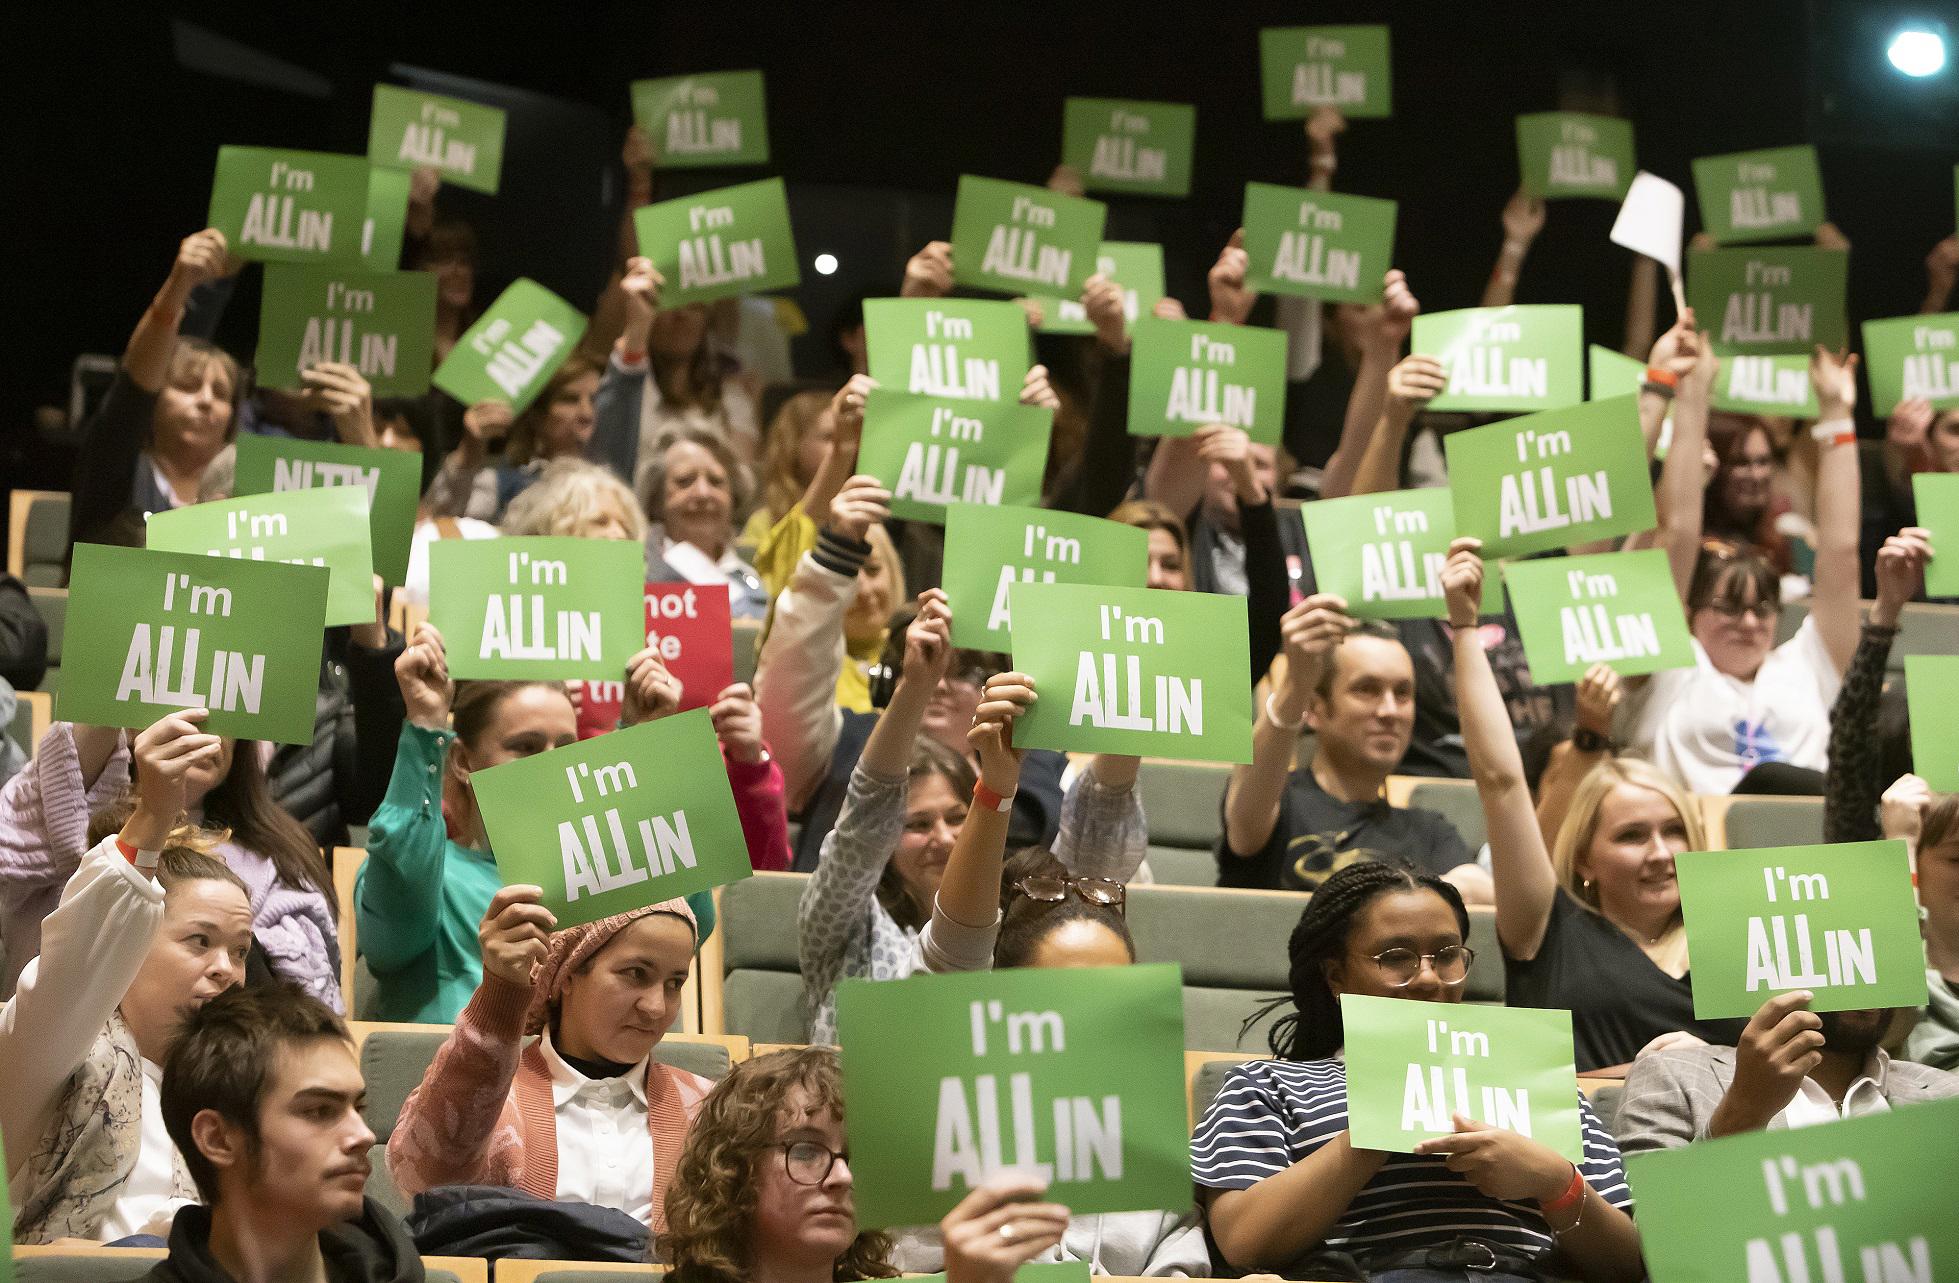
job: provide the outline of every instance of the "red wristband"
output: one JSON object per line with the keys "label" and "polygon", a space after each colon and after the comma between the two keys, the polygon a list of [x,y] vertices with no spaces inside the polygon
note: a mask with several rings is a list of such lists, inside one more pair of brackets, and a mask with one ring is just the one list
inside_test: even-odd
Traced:
{"label": "red wristband", "polygon": [[641,364],[646,360],[647,353],[642,350],[636,350],[625,347],[622,341],[619,351],[619,357],[622,364],[629,367]]}
{"label": "red wristband", "polygon": [[1586,1187],[1583,1175],[1574,1163],[1572,1167],[1572,1178],[1570,1184],[1556,1197],[1550,1200],[1540,1200],[1540,1208],[1546,1215],[1566,1212],[1578,1206],[1584,1198]]}
{"label": "red wristband", "polygon": [[116,845],[119,851],[127,861],[133,865],[137,863],[139,852],[137,848],[129,843],[118,835],[115,840]]}
{"label": "red wristband", "polygon": [[1678,382],[1678,375],[1672,371],[1657,367],[1647,366],[1645,373],[1645,381],[1656,383],[1669,387],[1676,387]]}
{"label": "red wristband", "polygon": [[987,809],[1003,814],[1010,812],[1014,794],[1000,795],[989,788],[982,779],[975,783],[974,796],[974,804],[981,809]]}

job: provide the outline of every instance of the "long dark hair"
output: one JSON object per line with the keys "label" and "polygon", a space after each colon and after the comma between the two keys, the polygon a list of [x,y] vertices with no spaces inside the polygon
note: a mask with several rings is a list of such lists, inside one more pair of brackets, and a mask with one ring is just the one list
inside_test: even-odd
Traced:
{"label": "long dark hair", "polygon": [[338,919],[338,903],[329,868],[311,834],[272,797],[257,742],[240,740],[234,744],[232,765],[225,778],[212,788],[204,801],[205,823],[230,829],[232,842],[271,861],[281,883],[296,890],[313,889],[324,898],[333,917]]}
{"label": "long dark hair", "polygon": [[[1354,920],[1369,903],[1386,893],[1429,890],[1443,899],[1453,912],[1465,941],[1469,931],[1468,915],[1457,889],[1437,876],[1368,851],[1365,857],[1335,872],[1314,890],[1289,940],[1289,988],[1293,1011],[1275,1022],[1268,1037],[1273,1056],[1292,1061],[1327,1058],[1344,1046],[1344,1032],[1339,1003],[1325,976],[1325,963],[1344,956]],[[1281,998],[1247,1020],[1245,1028],[1286,1000]]]}
{"label": "long dark hair", "polygon": [[[915,742],[913,756],[908,772],[908,784],[933,776],[943,779],[956,797],[970,797],[977,778],[973,767],[965,758],[928,736],[920,735]],[[895,865],[887,854],[887,862],[876,888],[877,899],[900,926],[922,931],[929,919],[929,909],[922,910],[911,898]]]}

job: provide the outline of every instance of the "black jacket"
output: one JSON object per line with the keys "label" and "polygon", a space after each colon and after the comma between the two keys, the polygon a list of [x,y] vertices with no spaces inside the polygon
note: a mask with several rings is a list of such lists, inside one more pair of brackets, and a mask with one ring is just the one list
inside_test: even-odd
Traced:
{"label": "black jacket", "polygon": [[605,1261],[641,1263],[647,1260],[648,1235],[646,1226],[619,1209],[572,1201],[545,1200],[520,1190],[495,1186],[449,1185],[417,1194],[406,1222],[421,1253],[432,1256]]}
{"label": "black jacket", "polygon": [[0,574],[0,678],[19,690],[34,690],[44,678],[47,667],[48,630],[21,580],[11,575]]}
{"label": "black jacket", "polygon": [[304,745],[279,745],[267,769],[272,796],[325,847],[348,844],[348,825],[365,825],[385,793],[405,712],[392,667],[404,647],[400,635],[391,631],[386,646],[374,651],[347,641],[344,629],[330,630],[323,658],[312,743]]}
{"label": "black jacket", "polygon": [[[328,1283],[424,1283],[425,1275],[421,1258],[401,1222],[374,1200],[366,1199],[361,1217],[322,1232],[319,1237]],[[145,1277],[147,1283],[237,1283],[209,1253],[211,1210],[199,1204],[182,1207],[173,1221],[166,1258],[156,1264]]]}

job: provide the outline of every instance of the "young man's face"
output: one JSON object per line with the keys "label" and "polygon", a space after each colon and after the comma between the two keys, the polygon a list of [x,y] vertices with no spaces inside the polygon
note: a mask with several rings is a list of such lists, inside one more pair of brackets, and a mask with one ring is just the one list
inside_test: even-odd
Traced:
{"label": "young man's face", "polygon": [[358,1217],[362,1212],[364,1190],[370,1168],[368,1154],[376,1139],[361,1115],[367,1101],[364,1082],[351,1045],[334,1037],[283,1046],[259,1107],[259,1148],[248,1177],[252,1200],[261,1210],[320,1230]]}

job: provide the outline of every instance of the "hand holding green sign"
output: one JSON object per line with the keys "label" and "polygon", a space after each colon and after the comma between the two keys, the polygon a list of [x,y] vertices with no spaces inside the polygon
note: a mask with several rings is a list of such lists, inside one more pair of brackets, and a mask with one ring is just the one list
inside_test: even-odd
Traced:
{"label": "hand holding green sign", "polygon": [[1193,106],[1175,103],[1069,97],[1065,100],[1062,161],[1076,170],[1087,190],[1179,197],[1189,194],[1196,111]]}
{"label": "hand holding green sign", "polygon": [[1632,123],[1623,119],[1573,112],[1551,112],[1517,116],[1516,127],[1522,187],[1528,195],[1541,199],[1593,197],[1617,200],[1623,198],[1636,172]]}
{"label": "hand holding green sign", "polygon": [[187,506],[153,514],[148,524],[146,543],[153,550],[327,567],[330,571],[324,623],[328,625],[374,622],[376,614],[366,488],[335,487],[264,494]]}
{"label": "hand holding green sign", "polygon": [[449,669],[454,678],[620,680],[630,658],[644,646],[644,552],[636,542],[568,537],[507,537],[494,540],[438,540],[429,547],[431,585],[429,619],[447,640]]}
{"label": "hand holding green sign", "polygon": [[1583,400],[1582,308],[1576,305],[1520,305],[1497,308],[1478,308],[1419,315],[1413,320],[1411,351],[1437,357],[1444,366],[1448,385],[1427,407],[1437,411],[1542,411],[1573,405]]}
{"label": "hand holding green sign", "polygon": [[1038,503],[1052,425],[1052,411],[1011,401],[979,401],[917,396],[880,387],[866,394],[858,469],[882,481],[892,491],[891,512],[898,518],[943,523],[947,507],[956,503],[1030,506]]}
{"label": "hand holding green sign", "polygon": [[764,83],[762,71],[736,71],[635,81],[630,86],[634,121],[645,131],[657,154],[660,167],[671,169],[767,164],[769,155]]}
{"label": "hand holding green sign", "polygon": [[1598,400],[1621,396],[1638,394],[1645,377],[1646,363],[1593,343],[1587,347],[1588,378],[1587,383],[1587,400]]}
{"label": "hand holding green sign", "polygon": [[525,277],[513,282],[462,336],[433,375],[433,384],[466,406],[491,399],[508,403],[514,415],[522,413],[572,352],[586,327],[586,318],[555,294]]}
{"label": "hand holding green sign", "polygon": [[1246,185],[1242,218],[1245,251],[1249,259],[1246,286],[1261,292],[1304,296],[1336,301],[1377,302],[1382,298],[1384,276],[1391,267],[1398,206],[1395,201],[1253,182]]}
{"label": "hand holding green sign", "polygon": [[419,455],[398,450],[371,448],[245,433],[237,439],[234,491],[239,496],[278,493],[321,487],[354,486],[366,491],[373,570],[389,584],[399,586],[405,582],[420,494],[421,462]]}
{"label": "hand holding green sign", "polygon": [[434,168],[446,182],[492,195],[498,191],[503,154],[506,113],[501,109],[446,96],[377,83],[374,87],[367,156],[374,165],[411,170],[424,167]]}
{"label": "hand holding green sign", "polygon": [[1254,441],[1277,445],[1283,432],[1286,385],[1287,335],[1271,328],[1150,317],[1139,318],[1131,328],[1132,339],[1128,433],[1138,436],[1188,437],[1206,424],[1219,423],[1244,429]]}
{"label": "hand holding green sign", "polygon": [[1447,611],[1440,578],[1455,528],[1453,499],[1447,488],[1433,487],[1309,502],[1301,507],[1317,591],[1342,597],[1355,619],[1447,618]]}
{"label": "hand holding green sign", "polygon": [[793,287],[801,282],[784,184],[780,178],[771,178],[644,206],[633,214],[638,247],[662,276],[661,304],[668,307]]}
{"label": "hand holding green sign", "polygon": [[1177,967],[1159,964],[1087,969],[1016,970],[919,976],[897,981],[846,980],[837,991],[837,1018],[858,1219],[865,1226],[915,1225],[936,1221],[975,1188],[1009,1169],[1024,1170],[1049,1183],[1047,1197],[1079,1215],[1180,1206],[1189,1199],[1189,1150],[1184,1088],[1181,978]]}
{"label": "hand holding green sign", "polygon": [[884,387],[921,395],[972,400],[1015,401],[1032,361],[1025,311],[1011,301],[944,298],[887,298],[866,300],[863,310],[868,373]]}
{"label": "hand holding green sign", "polygon": [[1824,219],[1823,192],[1815,147],[1806,145],[1697,158],[1693,163],[1694,180],[1703,226],[1717,242],[1724,245],[1810,235]]}
{"label": "hand holding green sign", "polygon": [[[1165,284],[1162,246],[1153,243],[1104,241],[1097,251],[1095,274],[1105,277],[1122,290],[1124,319],[1131,324],[1150,312],[1165,295]],[[1092,335],[1096,330],[1079,298],[1031,296],[1040,305],[1042,318],[1036,329],[1041,333]]]}
{"label": "hand holding green sign", "polygon": [[1450,434],[1445,445],[1458,534],[1481,539],[1485,559],[1523,555],[1651,529],[1657,520],[1635,397],[1622,397],[1519,418]]}
{"label": "hand holding green sign", "polygon": [[1902,400],[1925,399],[1935,411],[1959,408],[1959,312],[1868,321],[1862,325],[1864,360],[1871,388],[1873,413],[1888,416]]}
{"label": "hand holding green sign", "polygon": [[433,362],[437,280],[430,272],[372,272],[311,265],[268,264],[265,273],[255,367],[260,385],[288,390],[301,388],[301,372],[324,361],[353,365],[368,382],[375,396],[412,396],[427,391]]}
{"label": "hand holding green sign", "polygon": [[1605,663],[1626,677],[1695,664],[1693,646],[1666,553],[1658,548],[1505,563],[1503,573],[1535,684],[1578,681],[1594,663]]}
{"label": "hand holding green sign", "polygon": [[1941,792],[1959,792],[1959,656],[1911,655],[1904,659],[1914,773],[1923,778],[1931,789]]}
{"label": "hand holding green sign", "polygon": [[1259,36],[1263,111],[1266,121],[1304,119],[1321,106],[1336,108],[1349,119],[1382,118],[1391,115],[1390,30],[1386,25],[1346,25],[1262,29]]}
{"label": "hand holding green sign", "polygon": [[944,586],[953,615],[951,642],[956,647],[1003,652],[1011,648],[1010,588],[1020,582],[1085,583],[1141,589],[1148,579],[1148,532],[1125,524],[1061,511],[1021,507],[994,507],[962,503],[949,506],[946,512]]}
{"label": "hand holding green sign", "polygon": [[1094,272],[1107,212],[1103,203],[1070,196],[1039,187],[967,175],[960,176],[953,220],[952,244],[954,279],[958,284],[1013,295],[1054,293],[1066,297],[1078,296],[1086,279]]}
{"label": "hand holding green sign", "polygon": [[1845,346],[1848,334],[1845,306],[1848,252],[1810,247],[1768,247],[1690,251],[1686,286],[1688,302],[1720,355],[1807,354],[1818,344],[1833,350]]}
{"label": "hand holding green sign", "polygon": [[227,146],[219,148],[209,207],[208,225],[224,233],[230,252],[247,260],[359,265],[367,210],[369,164],[363,158],[315,152]]}

